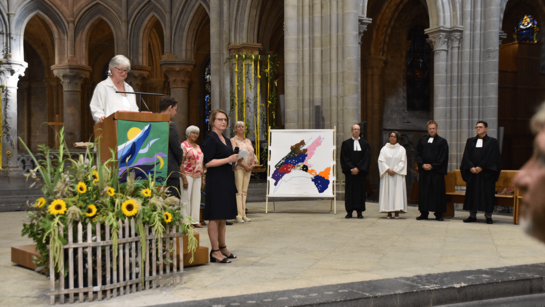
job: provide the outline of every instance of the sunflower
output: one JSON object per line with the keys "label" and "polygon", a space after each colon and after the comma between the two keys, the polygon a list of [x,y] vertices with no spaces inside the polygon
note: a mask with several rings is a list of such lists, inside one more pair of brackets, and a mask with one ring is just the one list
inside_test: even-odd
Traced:
{"label": "sunflower", "polygon": [[9,151],[6,151],[6,153],[8,156],[11,155],[11,151],[7,150]]}
{"label": "sunflower", "polygon": [[131,200],[128,200],[123,203],[121,208],[123,212],[126,216],[133,216],[137,214],[138,212],[138,206],[134,199],[129,199]]}
{"label": "sunflower", "polygon": [[168,212],[164,212],[164,219],[166,223],[170,223],[172,220],[172,214]]}
{"label": "sunflower", "polygon": [[91,176],[93,180],[93,182],[98,182],[99,180],[99,175],[97,171],[95,170],[94,169]]}
{"label": "sunflower", "polygon": [[55,199],[49,206],[49,212],[54,215],[63,214],[66,212],[67,208],[66,209],[66,204],[63,200],[59,199]]}
{"label": "sunflower", "polygon": [[42,198],[37,199],[35,203],[35,205],[37,208],[41,208],[45,205],[46,201],[45,198],[41,197]]}
{"label": "sunflower", "polygon": [[91,204],[90,206],[89,204],[86,214],[87,217],[92,217],[96,214],[97,210],[96,206]]}
{"label": "sunflower", "polygon": [[87,191],[87,187],[85,183],[81,182],[79,182],[77,187],[77,191],[81,194],[86,193]]}
{"label": "sunflower", "polygon": [[115,190],[113,189],[114,188],[108,187],[107,191],[108,195],[112,197],[113,196],[115,195]]}
{"label": "sunflower", "polygon": [[150,189],[143,189],[145,190],[141,190],[143,191],[141,192],[143,196],[148,197],[150,197],[152,193]]}

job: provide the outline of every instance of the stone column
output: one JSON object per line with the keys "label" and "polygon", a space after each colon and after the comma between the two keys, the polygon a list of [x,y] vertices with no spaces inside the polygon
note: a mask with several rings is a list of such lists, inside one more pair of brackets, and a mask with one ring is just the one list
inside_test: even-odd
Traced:
{"label": "stone column", "polygon": [[438,123],[440,125],[444,125],[448,128],[448,118],[447,91],[447,63],[449,32],[447,29],[437,27],[439,28],[427,29],[426,32],[429,36],[428,42],[430,43],[434,53],[434,63],[433,65],[434,79],[433,117]]}
{"label": "stone column", "polygon": [[55,76],[59,78],[63,86],[63,120],[65,123],[65,127],[70,127],[70,129],[65,129],[65,140],[68,147],[72,148],[74,143],[81,141],[82,121],[81,109],[82,105],[81,88],[84,79],[89,77],[92,69],[89,67],[84,65],[70,64],[62,64],[60,65],[53,65],[51,68]]}
{"label": "stone column", "polygon": [[169,78],[170,90],[171,96],[178,100],[177,116],[172,119],[177,125],[180,138],[183,139],[185,135],[185,131],[189,124],[189,89],[191,73],[195,65],[194,61],[186,60],[162,60],[161,64],[163,71]]}
{"label": "stone column", "polygon": [[151,70],[151,68],[147,66],[139,65],[132,65],[127,77],[125,81],[126,82],[133,87],[134,91],[144,92],[143,91],[143,84],[148,76]]}
{"label": "stone column", "polygon": [[0,66],[0,84],[6,86],[0,93],[2,97],[2,119],[3,123],[2,132],[2,169],[18,170],[17,158],[18,154],[18,133],[17,120],[18,116],[17,111],[17,86],[19,79],[19,77],[24,76],[24,72],[28,65],[26,62],[6,59]]}
{"label": "stone column", "polygon": [[[371,161],[377,161],[380,151],[384,144],[382,139],[383,121],[383,96],[382,94],[383,76],[386,60],[384,56],[369,56],[364,64],[364,88],[362,92],[366,107],[363,111],[363,119],[368,122],[367,130],[368,141],[372,150]],[[369,177],[374,191],[378,191],[379,181],[379,173],[377,163],[371,163]]]}
{"label": "stone column", "polygon": [[460,93],[459,78],[459,54],[460,44],[462,37],[462,33],[461,30],[455,31],[450,34],[449,67],[449,85],[450,85],[448,97],[448,122],[440,125],[438,133],[446,138],[449,142],[450,155],[449,158],[449,171],[459,168],[461,157],[458,153],[464,149],[460,148],[466,144],[460,140],[458,133],[460,126],[459,120],[460,116],[460,102],[461,104],[459,93]]}
{"label": "stone column", "polygon": [[[251,68],[252,70],[252,60],[249,59],[244,60],[245,70],[245,81],[239,83],[238,90],[238,98],[240,102],[244,96],[245,93],[246,101],[244,104],[244,108],[246,108],[246,122],[250,128],[249,128],[247,137],[255,139],[254,131],[255,119],[251,114],[255,113],[254,104],[255,104],[253,95],[255,89],[251,87],[255,85],[255,74],[251,85],[249,81],[252,77]],[[230,53],[257,57],[262,46],[261,44],[251,43],[244,43],[240,44],[234,44],[229,46]],[[242,72],[243,67],[239,65],[239,72]],[[242,106],[239,102],[238,108],[240,111]],[[230,126],[227,131],[228,136],[230,133]],[[243,117],[239,117],[238,120],[243,121]],[[258,94],[256,90],[254,94]],[[264,132],[262,128],[260,132]],[[245,88],[242,87],[245,83]]]}

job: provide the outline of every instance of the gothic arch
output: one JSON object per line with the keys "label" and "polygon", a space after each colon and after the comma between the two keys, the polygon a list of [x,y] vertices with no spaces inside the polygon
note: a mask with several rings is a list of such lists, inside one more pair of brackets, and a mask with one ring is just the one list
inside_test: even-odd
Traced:
{"label": "gothic arch", "polygon": [[463,10],[462,7],[462,0],[426,0],[430,17],[430,28],[441,27],[451,28],[457,26],[462,26],[463,22],[462,15]]}
{"label": "gothic arch", "polygon": [[[3,2],[1,5],[0,3],[0,31],[6,33],[8,32],[7,25],[7,17],[4,4]],[[5,40],[5,34],[0,36],[0,46],[4,46]]]}
{"label": "gothic arch", "polygon": [[[186,16],[180,16],[178,26],[175,31],[176,43],[173,47],[173,53],[177,55],[179,59],[195,60],[195,44],[198,32],[202,25],[209,17],[208,13],[203,5],[199,3],[192,8],[186,19],[183,18]],[[184,19],[186,22],[182,22]]]}
{"label": "gothic arch", "polygon": [[231,12],[233,17],[231,27],[233,29],[230,40],[232,44],[245,43],[253,43],[257,42],[258,29],[260,8],[264,1],[254,0],[239,0],[232,3]]}
{"label": "gothic arch", "polygon": [[86,8],[76,17],[75,36],[76,41],[75,48],[75,55],[79,62],[87,64],[90,56],[87,54],[89,41],[89,31],[99,19],[104,20],[109,26],[114,36],[115,46],[115,54],[120,50],[121,39],[121,22],[113,11],[109,8],[100,3],[95,3]]}
{"label": "gothic arch", "polygon": [[[275,1],[265,1],[261,7],[260,20],[258,31],[257,42],[262,44],[263,50],[270,50],[274,47],[271,45],[271,41],[277,32],[279,27],[283,27],[283,16],[284,12],[283,9],[283,5],[273,5],[279,3]],[[283,29],[280,30],[283,32]]]}
{"label": "gothic arch", "polygon": [[[150,31],[149,26],[158,20],[162,28],[163,34],[168,32],[165,31],[166,28],[164,23],[166,19],[165,12],[154,2],[148,2],[140,7],[129,24],[129,56],[133,64],[137,64],[142,65],[146,62],[147,46],[145,43]],[[147,25],[143,28],[138,25]],[[163,42],[165,39],[163,36]]]}
{"label": "gothic arch", "polygon": [[61,13],[54,8],[41,1],[33,1],[25,4],[16,15],[13,30],[13,34],[12,55],[14,59],[22,59],[23,57],[24,31],[29,20],[36,15],[38,15],[45,21],[54,37],[55,51],[55,63],[61,63],[67,56],[67,39],[68,27]]}
{"label": "gothic arch", "polygon": [[144,33],[143,46],[142,45],[143,55],[143,65],[147,66],[151,68],[150,74],[147,78],[162,78],[163,76],[162,69],[161,71],[160,61],[162,57],[164,48],[164,37],[160,37],[161,33],[157,33],[154,29],[155,23],[159,21],[155,18],[151,18],[146,25]]}
{"label": "gothic arch", "polygon": [[52,32],[47,26],[42,29],[34,29],[37,27],[33,25],[34,31],[38,30],[42,31],[33,37],[26,36],[28,28],[32,22],[30,21],[34,18],[38,18],[37,22],[46,23],[40,14],[37,14],[28,22],[24,32],[24,41],[30,45],[36,52],[44,65],[45,69],[44,73],[45,77],[50,78],[54,77],[50,67],[55,64],[55,59],[54,40]]}

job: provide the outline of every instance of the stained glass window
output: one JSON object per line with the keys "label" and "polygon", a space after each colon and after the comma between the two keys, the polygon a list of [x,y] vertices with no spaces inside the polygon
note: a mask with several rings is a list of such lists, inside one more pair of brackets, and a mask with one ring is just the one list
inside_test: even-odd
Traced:
{"label": "stained glass window", "polygon": [[204,130],[203,137],[207,135],[211,128],[209,124],[209,119],[211,111],[211,63],[210,60],[205,68],[204,75]]}
{"label": "stained glass window", "polygon": [[406,60],[407,64],[407,111],[430,111],[430,63],[431,49],[428,43],[426,42],[427,36],[424,32],[425,27],[421,26],[415,26],[410,31],[408,37],[408,47]]}
{"label": "stained glass window", "polygon": [[522,43],[534,43],[534,44],[538,42],[537,34],[539,30],[538,23],[535,18],[530,15],[525,15],[519,22],[515,28],[514,36],[515,42]]}

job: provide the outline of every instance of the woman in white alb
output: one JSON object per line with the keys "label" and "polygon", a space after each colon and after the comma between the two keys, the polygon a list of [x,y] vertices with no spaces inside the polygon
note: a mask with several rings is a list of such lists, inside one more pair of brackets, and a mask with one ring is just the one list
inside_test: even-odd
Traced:
{"label": "woman in white alb", "polygon": [[392,218],[392,212],[395,212],[395,218],[399,218],[399,212],[407,212],[407,202],[405,177],[407,173],[406,152],[405,148],[398,143],[400,134],[395,131],[389,134],[389,142],[381,150],[378,161],[380,177],[379,212],[388,212],[387,218]]}
{"label": "woman in white alb", "polygon": [[127,92],[134,92],[133,88],[128,84],[124,82],[130,70],[131,65],[129,59],[122,55],[116,55],[109,61],[108,76],[105,80],[98,83],[94,91],[90,104],[91,113],[96,123],[102,123],[105,118],[118,111],[139,111],[136,102],[136,97],[132,94],[126,94],[116,93],[116,91]]}

